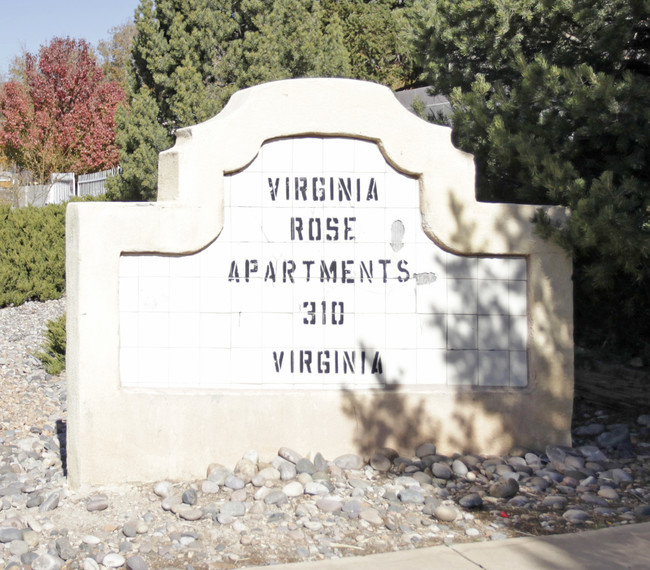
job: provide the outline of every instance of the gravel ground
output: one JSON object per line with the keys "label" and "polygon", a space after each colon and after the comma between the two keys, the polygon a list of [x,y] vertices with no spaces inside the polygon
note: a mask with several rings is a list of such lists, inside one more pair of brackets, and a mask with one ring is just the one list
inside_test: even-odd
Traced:
{"label": "gravel ground", "polygon": [[326,459],[317,454],[305,457],[278,444],[278,457],[260,459],[254,451],[242,450],[242,459],[236,466],[206,465],[206,480],[70,490],[64,474],[66,402],[65,375],[49,376],[32,354],[41,347],[47,321],[63,314],[64,299],[0,309],[0,562],[6,568],[58,569],[62,567],[92,569],[126,567],[136,570],[164,568],[216,569],[349,556],[450,543],[565,532],[647,520],[650,513],[650,416],[623,417],[584,406],[576,407],[573,448],[550,447],[542,452],[509,457],[440,456],[432,444],[422,444],[411,457],[400,457],[385,448],[368,459],[352,455]]}

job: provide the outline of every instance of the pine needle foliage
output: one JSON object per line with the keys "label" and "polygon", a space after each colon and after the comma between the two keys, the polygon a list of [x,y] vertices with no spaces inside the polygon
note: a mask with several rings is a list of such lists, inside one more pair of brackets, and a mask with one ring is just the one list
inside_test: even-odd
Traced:
{"label": "pine needle foliage", "polygon": [[0,206],[0,307],[21,304],[27,300],[37,300],[42,301],[59,298],[65,293],[65,205],[54,205],[13,209],[7,206]]}
{"label": "pine needle foliage", "polygon": [[429,82],[449,97],[455,110],[452,119],[454,143],[476,157],[478,196],[482,200],[566,205],[571,211],[567,222],[556,226],[540,211],[535,219],[540,234],[564,247],[574,260],[575,274],[576,336],[579,342],[637,350],[650,342],[650,185],[650,4],[649,0],[439,0],[430,6],[420,28],[420,51]]}

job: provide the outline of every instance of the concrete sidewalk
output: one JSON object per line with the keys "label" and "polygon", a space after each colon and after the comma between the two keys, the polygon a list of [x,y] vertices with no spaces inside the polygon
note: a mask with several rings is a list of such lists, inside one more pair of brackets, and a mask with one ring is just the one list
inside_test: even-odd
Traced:
{"label": "concrete sidewalk", "polygon": [[409,568],[427,568],[461,570],[495,570],[499,569],[536,570],[605,570],[622,569],[647,570],[650,566],[650,522],[568,534],[542,537],[509,539],[500,541],[457,544],[358,557],[278,565],[271,567],[275,570],[397,570]]}

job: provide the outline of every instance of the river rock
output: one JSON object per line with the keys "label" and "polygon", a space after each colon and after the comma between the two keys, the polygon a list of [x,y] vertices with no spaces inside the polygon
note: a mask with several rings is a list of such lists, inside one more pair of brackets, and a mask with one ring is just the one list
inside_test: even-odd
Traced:
{"label": "river rock", "polygon": [[519,484],[514,478],[505,478],[497,481],[490,486],[488,491],[490,496],[497,498],[509,499],[515,496],[519,491]]}
{"label": "river rock", "polygon": [[458,513],[454,507],[447,505],[442,504],[435,508],[434,514],[436,518],[444,522],[450,522],[454,521],[458,517]]}
{"label": "river rock", "polygon": [[333,461],[335,465],[342,469],[349,470],[360,470],[363,466],[363,462],[362,458],[358,455],[354,454],[345,454],[338,457]]}

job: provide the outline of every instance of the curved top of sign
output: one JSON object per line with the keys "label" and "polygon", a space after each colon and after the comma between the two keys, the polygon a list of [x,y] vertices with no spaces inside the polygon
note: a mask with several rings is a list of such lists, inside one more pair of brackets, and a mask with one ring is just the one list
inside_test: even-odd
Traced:
{"label": "curved top of sign", "polygon": [[[206,122],[178,130],[176,146],[160,155],[158,201],[223,210],[223,175],[242,169],[254,159],[264,142],[275,139],[308,136],[324,136],[357,138],[375,142],[388,162],[398,170],[419,179],[424,231],[442,247],[459,254],[529,254],[553,247],[534,234],[531,219],[536,207],[525,205],[482,203],[476,200],[474,158],[452,146],[450,128],[430,124],[407,111],[388,88],[374,83],[347,79],[293,79],[262,84],[235,93],[221,113]],[[216,236],[212,228],[203,239],[207,243]],[[561,215],[562,211],[556,208],[548,208],[550,215]]]}

